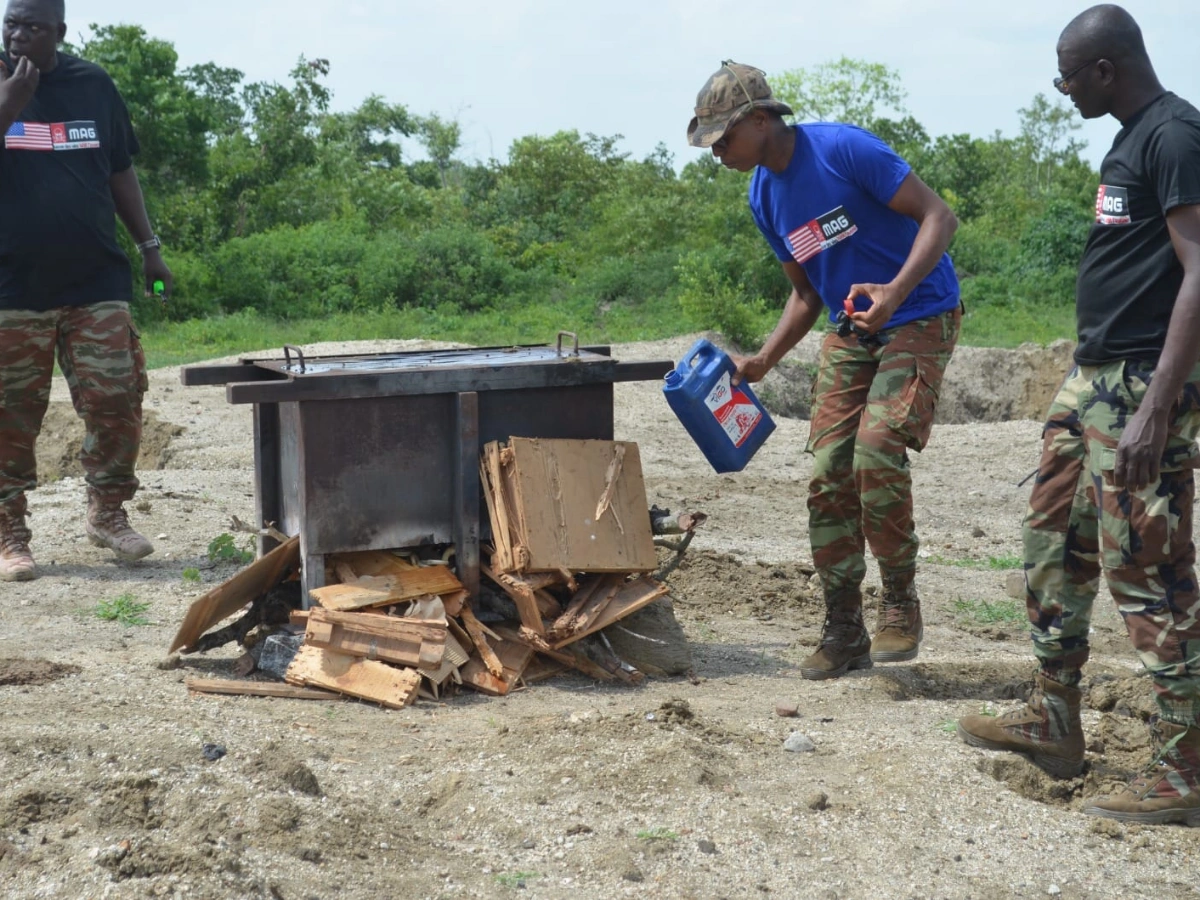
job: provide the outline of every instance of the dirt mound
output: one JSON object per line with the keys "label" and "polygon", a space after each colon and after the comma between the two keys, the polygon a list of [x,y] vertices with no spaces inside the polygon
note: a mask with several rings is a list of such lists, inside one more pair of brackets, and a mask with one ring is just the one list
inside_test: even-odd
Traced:
{"label": "dirt mound", "polygon": [[[50,402],[36,446],[36,453],[39,484],[53,483],[67,477],[82,477],[84,473],[78,458],[85,436],[84,426],[70,402]],[[155,412],[146,409],[143,415],[143,433],[138,464],[139,470],[163,469],[169,457],[171,441],[185,432],[183,427],[161,420]]]}
{"label": "dirt mound", "polygon": [[[940,395],[936,422],[950,424],[1008,421],[1018,419],[1042,420],[1073,359],[1074,343],[1061,339],[1046,347],[1029,343],[1016,349],[988,348],[959,346],[955,351],[946,372]],[[820,336],[808,338],[775,367],[755,389],[768,411],[777,416],[807,419],[810,413],[813,381],[817,370]]]}
{"label": "dirt mound", "polygon": [[11,685],[37,686],[47,684],[72,675],[78,674],[81,670],[79,666],[59,664],[39,659],[0,659],[0,686]]}

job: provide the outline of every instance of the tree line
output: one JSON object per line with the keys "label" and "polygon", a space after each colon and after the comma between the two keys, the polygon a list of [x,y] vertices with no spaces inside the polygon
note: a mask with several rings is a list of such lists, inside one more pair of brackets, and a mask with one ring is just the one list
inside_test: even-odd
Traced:
{"label": "tree line", "polygon": [[[181,320],[249,310],[280,319],[321,317],[334,313],[420,308],[451,316],[532,304],[555,304],[605,314],[679,316],[684,327],[715,328],[746,346],[761,338],[762,322],[786,300],[787,288],[778,264],[750,218],[745,199],[748,175],[726,170],[705,154],[678,168],[667,146],[637,160],[620,149],[620,137],[565,131],[516,139],[503,160],[469,161],[461,158],[458,123],[371,95],[349,112],[332,112],[327,60],[301,58],[284,82],[247,82],[242,72],[208,63],[181,69],[173,46],[132,25],[94,26],[89,37],[67,50],[105,66],[126,99],[142,148],[136,162],[151,212],[177,278],[172,304],[139,303],[139,316]],[[951,249],[967,305],[1071,304],[1075,267],[1091,220],[1097,174],[1082,157],[1070,109],[1039,94],[1020,112],[1021,130],[1016,136],[931,135],[908,113],[899,75],[883,65],[846,59],[771,76],[777,93],[803,120],[847,121],[869,128],[893,145],[958,215],[961,226]],[[407,159],[400,138],[420,142],[426,159]]]}

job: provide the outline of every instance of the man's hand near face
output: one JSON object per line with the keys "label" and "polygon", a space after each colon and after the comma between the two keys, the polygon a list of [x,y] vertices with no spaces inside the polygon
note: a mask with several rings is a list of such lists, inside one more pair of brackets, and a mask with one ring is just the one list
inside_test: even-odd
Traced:
{"label": "man's hand near face", "polygon": [[5,131],[31,101],[38,87],[40,76],[38,68],[26,57],[21,57],[11,72],[4,62],[0,60],[0,125],[4,125]]}

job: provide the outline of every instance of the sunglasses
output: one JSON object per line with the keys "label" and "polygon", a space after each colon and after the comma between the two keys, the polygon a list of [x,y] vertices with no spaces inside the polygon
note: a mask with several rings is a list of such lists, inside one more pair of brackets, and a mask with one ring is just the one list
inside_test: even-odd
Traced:
{"label": "sunglasses", "polygon": [[1070,88],[1070,82],[1073,77],[1085,69],[1101,61],[1097,59],[1082,64],[1064,75],[1053,78],[1053,85],[1060,93],[1065,95],[1069,94]]}

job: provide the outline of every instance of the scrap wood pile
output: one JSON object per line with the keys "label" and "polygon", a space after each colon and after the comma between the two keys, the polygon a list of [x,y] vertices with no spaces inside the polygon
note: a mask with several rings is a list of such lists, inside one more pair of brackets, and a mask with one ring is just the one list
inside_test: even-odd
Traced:
{"label": "scrap wood pile", "polygon": [[[637,445],[630,442],[518,439],[487,445],[481,459],[482,486],[492,526],[480,595],[471,599],[445,557],[422,560],[432,550],[348,552],[325,557],[327,586],[311,590],[311,610],[281,610],[270,600],[291,584],[298,598],[299,540],[294,537],[194,604],[171,649],[190,652],[220,645],[204,632],[253,600],[247,614],[215,633],[254,649],[257,638],[286,622],[293,631],[291,659],[281,673],[288,684],[242,680],[191,679],[188,688],[201,692],[251,694],[317,699],[347,695],[401,709],[420,697],[438,699],[462,685],[496,696],[572,668],[599,680],[638,684],[644,675],[616,655],[602,631],[666,594],[668,588],[648,574],[658,567],[653,531],[688,532],[704,520],[701,514],[672,520],[648,515]],[[242,675],[252,671],[259,659],[243,658]]]}

